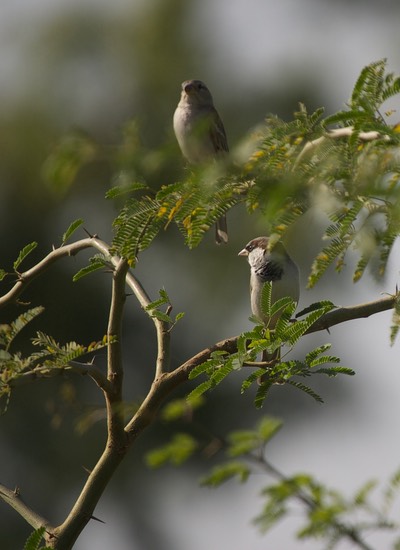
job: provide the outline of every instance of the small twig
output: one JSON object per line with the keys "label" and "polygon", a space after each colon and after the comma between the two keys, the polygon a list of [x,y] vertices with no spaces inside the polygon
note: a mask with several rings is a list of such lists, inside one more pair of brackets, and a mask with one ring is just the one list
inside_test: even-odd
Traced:
{"label": "small twig", "polygon": [[83,376],[86,375],[93,379],[100,388],[104,391],[111,391],[111,385],[101,370],[93,365],[75,362],[71,362],[70,364],[60,368],[42,367],[38,367],[26,372],[21,373],[18,377],[14,378],[10,383],[13,388],[29,382],[35,379],[42,378],[49,378],[57,376],[64,372],[72,372]]}
{"label": "small twig", "polygon": [[[325,141],[332,139],[338,139],[351,136],[354,132],[354,128],[350,126],[349,127],[333,129],[328,131],[322,136],[306,143],[297,158],[294,164],[293,169],[297,168],[300,162],[306,154],[315,149]],[[376,131],[370,131],[368,132],[358,132],[357,137],[362,141],[373,141],[377,139],[382,139],[386,141],[390,141],[390,137],[387,135],[383,135]]]}
{"label": "small twig", "polygon": [[396,290],[396,295],[389,295],[378,300],[352,306],[339,307],[325,314],[311,326],[305,334],[309,334],[315,332],[328,329],[340,323],[362,318],[366,318],[374,314],[393,309],[399,297]]}
{"label": "small twig", "polygon": [[107,407],[108,431],[109,441],[118,445],[125,445],[122,399],[123,365],[122,352],[122,319],[126,295],[125,294],[125,281],[129,266],[128,262],[124,259],[120,259],[115,269],[113,276],[112,292],[107,335],[111,342],[107,347],[107,378],[111,387],[111,391],[106,391],[105,395]]}

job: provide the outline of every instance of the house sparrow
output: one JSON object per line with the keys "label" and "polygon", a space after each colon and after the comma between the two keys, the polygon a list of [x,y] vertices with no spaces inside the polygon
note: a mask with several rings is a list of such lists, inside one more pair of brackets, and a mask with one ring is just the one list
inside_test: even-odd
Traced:
{"label": "house sparrow", "polygon": [[[262,290],[264,283],[268,281],[272,282],[272,289],[271,302],[273,303],[282,298],[288,296],[297,302],[299,298],[299,271],[297,266],[289,256],[284,246],[281,242],[276,243],[272,250],[269,249],[269,238],[262,236],[252,240],[239,252],[238,256],[246,256],[251,269],[250,284],[251,308],[253,314],[266,324],[268,324],[268,328],[273,330],[279,317],[279,314],[270,319],[267,319],[261,308],[261,302]],[[278,358],[280,354],[269,355],[264,352],[262,361],[271,361]]]}
{"label": "house sparrow", "polygon": [[[201,80],[186,80],[182,84],[181,98],[175,111],[173,119],[174,132],[183,155],[190,164],[201,164],[225,154],[229,151],[224,126],[214,106],[212,96],[206,85]],[[217,244],[228,243],[226,216],[222,216],[216,223],[216,240]]]}

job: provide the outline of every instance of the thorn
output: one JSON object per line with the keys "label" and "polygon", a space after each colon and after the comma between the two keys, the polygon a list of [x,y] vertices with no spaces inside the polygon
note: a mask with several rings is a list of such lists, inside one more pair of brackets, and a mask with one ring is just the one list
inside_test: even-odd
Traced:
{"label": "thorn", "polygon": [[89,475],[91,475],[92,471],[84,466],[82,466],[83,470]]}
{"label": "thorn", "polygon": [[91,514],[90,518],[103,524],[106,524],[106,522],[92,515]]}
{"label": "thorn", "polygon": [[96,238],[99,236],[96,234],[92,234],[85,228],[83,228],[83,229],[87,235],[91,238]]}

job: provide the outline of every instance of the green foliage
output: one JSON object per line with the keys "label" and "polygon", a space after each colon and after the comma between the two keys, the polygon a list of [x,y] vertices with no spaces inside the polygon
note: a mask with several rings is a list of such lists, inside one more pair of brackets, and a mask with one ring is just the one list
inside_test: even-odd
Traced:
{"label": "green foliage", "polygon": [[227,456],[234,458],[235,457],[246,455],[252,452],[256,453],[266,445],[282,426],[282,421],[272,417],[263,417],[257,425],[255,430],[239,430],[230,433],[227,439],[227,443],[226,452]]}
{"label": "green foliage", "polygon": [[218,487],[223,483],[233,478],[238,478],[241,483],[246,482],[250,474],[250,468],[241,462],[237,461],[230,461],[220,466],[216,466],[208,476],[204,477],[201,481],[202,485],[213,487]]}
{"label": "green foliage", "polygon": [[[335,306],[330,301],[323,301],[312,305],[300,314],[306,315],[304,319],[293,321],[292,316],[297,305],[291,298],[284,298],[271,305],[271,283],[265,283],[263,290],[262,302],[263,314],[268,315],[280,314],[274,330],[270,330],[268,326],[256,325],[252,331],[247,331],[238,337],[237,352],[230,354],[222,351],[214,352],[208,360],[194,368],[189,375],[190,380],[204,374],[208,379],[201,383],[189,394],[189,398],[198,397],[217,386],[232,372],[244,368],[253,367],[257,369],[249,375],[242,384],[242,393],[250,388],[262,375],[262,383],[258,386],[254,403],[257,408],[262,408],[269,390],[274,385],[282,386],[288,384],[306,393],[317,401],[322,403],[322,398],[309,387],[301,382],[296,378],[307,378],[315,374],[322,374],[331,377],[341,374],[354,375],[354,370],[341,366],[326,366],[341,361],[336,357],[325,353],[330,347],[330,343],[318,347],[308,353],[303,361],[295,360],[284,360],[289,351],[281,357],[280,349],[284,346],[289,347],[290,352],[300,339],[323,315],[332,310]],[[263,351],[274,358],[267,364],[263,365],[257,362],[257,358]]]}
{"label": "green foliage", "polygon": [[0,345],[2,349],[7,353],[13,341],[23,328],[34,319],[44,311],[44,307],[38,306],[38,307],[32,308],[26,311],[17,317],[15,321],[11,322],[8,326],[7,324],[0,325]]}
{"label": "green foliage", "polygon": [[[236,205],[244,202],[249,213],[261,211],[273,232],[282,237],[305,214],[313,210],[326,213],[324,245],[312,264],[308,286],[315,285],[331,265],[340,272],[350,251],[358,256],[353,280],[358,282],[370,265],[378,265],[377,274],[383,274],[394,243],[400,232],[400,181],[399,126],[387,125],[381,112],[384,101],[400,93],[400,79],[386,72],[386,60],[379,60],[362,69],[345,109],[325,118],[322,107],[311,114],[302,103],[290,122],[268,117],[256,149],[242,166],[223,166],[213,162],[208,166],[190,167],[184,181],[168,182],[157,188],[151,185],[151,166],[159,162],[162,154],[145,152],[139,141],[137,123],[129,123],[124,129],[120,146],[112,152],[115,174],[107,197],[122,206],[114,222],[112,253],[127,259],[133,267],[140,252],[149,247],[158,234],[175,223],[189,248],[196,247],[219,218]],[[300,539],[323,538],[331,549],[345,538],[357,544],[370,529],[394,529],[395,523],[386,518],[400,487],[400,473],[396,473],[387,485],[381,509],[371,503],[375,482],[368,482],[350,499],[320,484],[309,475],[301,473],[286,477],[273,468],[265,458],[266,445],[281,427],[281,421],[264,417],[254,430],[235,431],[214,446],[224,446],[228,462],[216,467],[202,483],[214,487],[234,477],[245,483],[252,471],[248,464],[254,464],[274,477],[275,482],[263,490],[265,505],[256,522],[264,531],[291,513],[294,501],[304,506],[304,522],[297,534]],[[291,385],[322,403],[322,399],[304,380],[318,374],[332,377],[340,374],[353,375],[353,370],[339,365],[339,359],[329,353],[330,344],[321,345],[309,351],[303,360],[290,359],[289,354],[319,319],[335,307],[331,302],[323,301],[312,305],[292,319],[297,305],[289,297],[271,303],[271,285],[265,284],[260,307],[267,318],[279,317],[274,327],[258,323],[239,337],[235,353],[217,352],[190,372],[190,378],[206,377],[185,400],[176,400],[164,407],[161,418],[165,421],[188,422],[204,400],[203,394],[219,385],[230,374],[244,368],[252,369],[240,388],[243,393],[262,379],[255,392],[254,405],[261,409],[271,387]],[[106,337],[87,346],[73,342],[62,344],[40,330],[32,341],[37,350],[26,356],[12,350],[16,338],[22,329],[41,312],[43,308],[32,308],[9,324],[0,326],[0,396],[8,400],[13,387],[27,379],[48,376],[71,367],[74,361],[111,343]],[[96,157],[98,149],[91,139],[79,131],[67,135],[44,165],[44,177],[63,193],[69,188],[81,167]],[[179,431],[165,444],[147,454],[147,464],[154,468],[168,463],[179,466],[202,447],[194,436]],[[165,290],[159,290],[159,297],[146,308],[148,314],[171,329],[183,314],[171,317],[171,302]],[[74,277],[74,281],[97,270],[111,267],[110,257],[97,254]],[[45,530],[40,528],[26,541],[26,550],[38,550]],[[37,245],[34,241],[23,248],[13,266],[17,275],[21,264]],[[397,300],[394,311],[391,338],[392,344],[400,326],[400,308]],[[79,219],[72,223],[62,237],[63,245],[84,222]],[[269,357],[265,362],[257,361],[263,352]],[[0,269],[0,281],[8,274]]]}
{"label": "green foliage", "polygon": [[[257,424],[254,430],[239,430],[231,432],[227,437],[225,443],[224,453],[228,458],[228,460],[214,467],[209,474],[202,479],[202,484],[214,487],[218,486],[234,477],[238,477],[241,482],[246,481],[252,471],[247,463],[248,461],[258,463],[267,445],[275,434],[279,431],[282,426],[282,422],[274,417],[267,416],[262,418]],[[241,461],[231,459],[238,459],[240,457]]]}
{"label": "green foliage", "polygon": [[66,231],[63,235],[62,240],[62,244],[65,244],[79,227],[84,223],[84,219],[78,219],[73,222],[70,225]]}
{"label": "green foliage", "polygon": [[346,498],[336,491],[332,490],[317,482],[309,475],[300,474],[290,477],[283,477],[263,490],[263,495],[266,500],[262,513],[256,518],[255,523],[265,532],[294,511],[294,503],[298,502],[303,505],[304,517],[304,524],[297,532],[297,537],[304,540],[314,538],[326,540],[327,548],[332,549],[344,540],[348,540],[362,547],[364,536],[375,530],[397,530],[400,526],[388,518],[383,512],[383,508],[372,503],[371,493],[376,486],[376,481],[369,481],[358,490],[352,498]]}
{"label": "green foliage", "polygon": [[[349,250],[356,250],[360,258],[354,274],[354,281],[358,281],[372,260],[378,260],[379,266],[378,273],[383,274],[394,241],[400,231],[399,214],[398,183],[400,176],[400,165],[398,152],[400,137],[397,127],[390,127],[383,120],[380,110],[384,101],[400,92],[400,79],[392,74],[385,74],[386,60],[373,63],[363,69],[352,93],[348,108],[324,119],[322,110],[308,114],[303,104],[292,122],[285,122],[274,117],[267,120],[265,135],[260,148],[253,156],[249,169],[254,176],[253,184],[246,195],[249,212],[259,208],[265,211],[270,220],[273,231],[282,235],[306,212],[313,209],[323,210],[333,223],[327,226],[324,237],[327,243],[313,264],[309,281],[310,287],[315,284],[332,263],[339,271],[343,266],[345,257]],[[369,136],[365,132],[376,132]],[[334,124],[336,129],[328,130]],[[348,131],[341,134],[340,129]]]}
{"label": "green foliage", "polygon": [[46,547],[41,546],[41,543],[43,538],[46,531],[45,527],[40,527],[40,528],[31,533],[24,546],[24,550],[51,550],[50,548],[46,546]]}
{"label": "green foliage", "polygon": [[[145,310],[149,312],[150,316],[166,323],[170,323],[170,330],[174,327],[177,322],[184,316],[183,312],[178,313],[173,319],[169,314],[172,308],[170,300],[168,295],[165,289],[160,289],[159,294],[160,298],[154,301],[147,306]],[[165,312],[158,309],[162,306],[167,306],[167,307]]]}
{"label": "green foliage", "polygon": [[169,422],[174,421],[180,419],[190,419],[195,411],[205,403],[204,398],[200,396],[192,399],[175,399],[167,403],[164,407],[161,413],[161,418],[165,421]]}
{"label": "green foliage", "polygon": [[73,277],[73,281],[76,282],[81,278],[92,273],[101,269],[106,269],[104,268],[112,269],[113,267],[111,263],[111,258],[107,257],[102,254],[97,254],[89,259],[89,265],[86,266],[78,271]]}
{"label": "green foliage", "polygon": [[18,257],[15,261],[13,265],[14,270],[17,271],[20,265],[25,258],[36,248],[38,243],[36,242],[31,242],[23,248],[20,252]]}
{"label": "green foliage", "polygon": [[43,311],[43,307],[37,307],[29,310],[20,315],[17,319],[9,324],[0,325],[0,397],[6,401],[3,411],[7,408],[12,389],[15,385],[29,379],[51,376],[58,370],[68,368],[71,362],[75,361],[85,355],[106,347],[112,341],[106,335],[100,342],[93,342],[87,346],[73,342],[62,345],[49,336],[38,330],[36,337],[32,339],[32,344],[40,349],[24,357],[20,351],[12,353],[11,346],[22,329]]}
{"label": "green foliage", "polygon": [[146,454],[146,459],[147,465],[152,468],[156,468],[166,464],[166,463],[170,463],[175,466],[178,466],[185,462],[195,451],[197,447],[197,443],[195,439],[186,433],[176,433],[168,444],[153,450]]}
{"label": "green foliage", "polygon": [[[395,306],[393,310],[392,321],[391,331],[390,336],[390,341],[392,345],[393,345],[398,334],[400,327],[400,296],[398,296],[395,302]],[[396,293],[398,293],[397,289],[396,288]]]}
{"label": "green foliage", "polygon": [[64,136],[58,145],[47,159],[43,167],[42,174],[45,181],[57,192],[63,194],[71,187],[80,169],[85,165],[95,159],[98,147],[92,139],[81,130],[75,130]]}
{"label": "green foliage", "polygon": [[135,265],[139,252],[147,248],[156,236],[163,225],[163,220],[159,213],[160,206],[157,200],[147,195],[139,199],[133,198],[128,199],[114,222],[115,234],[113,242],[112,251],[117,254],[128,259],[131,265]]}
{"label": "green foliage", "polygon": [[[224,213],[241,200],[241,189],[232,182],[227,183],[219,180],[214,183],[204,182],[196,173],[186,182],[176,183],[164,186],[155,194],[149,192],[137,197],[130,197],[127,201],[114,222],[115,234],[113,242],[113,250],[118,254],[127,258],[131,263],[135,265],[138,253],[148,247],[161,229],[165,229],[174,221],[185,237],[186,244],[191,248],[197,246],[206,232]],[[107,195],[114,198],[126,192],[124,187],[119,189],[115,188]],[[142,185],[129,188],[135,192],[144,190]]]}
{"label": "green foliage", "polygon": [[87,354],[105,348],[115,340],[105,335],[102,340],[97,342],[93,342],[86,346],[72,341],[62,345],[57,342],[54,338],[39,331],[36,337],[32,339],[32,343],[40,349],[34,355],[35,360],[40,362],[40,369],[47,369],[65,368],[70,362],[75,361],[79,358]]}
{"label": "green foliage", "polygon": [[[350,250],[359,256],[353,279],[358,282],[369,266],[379,264],[376,273],[383,274],[394,242],[400,231],[400,207],[398,193],[400,174],[399,146],[400,134],[398,126],[387,124],[381,113],[384,102],[400,92],[400,78],[386,71],[386,59],[371,63],[362,70],[345,109],[325,118],[323,107],[310,114],[302,103],[291,121],[284,121],[274,116],[268,118],[251,155],[241,166],[226,166],[216,163],[201,167],[190,167],[185,180],[167,183],[157,190],[151,187],[152,167],[163,161],[163,152],[147,152],[141,143],[137,121],[129,121],[122,132],[120,146],[116,148],[111,160],[115,169],[112,189],[106,194],[109,199],[126,200],[114,222],[113,252],[128,259],[133,266],[139,253],[150,245],[160,231],[167,229],[171,223],[177,224],[189,248],[196,247],[218,218],[239,203],[245,203],[250,214],[258,209],[264,214],[272,232],[282,235],[306,213],[313,210],[325,212],[329,220],[324,236],[325,244],[313,263],[308,284],[313,287],[331,264],[340,272]],[[66,137],[46,163],[45,174],[62,188],[68,187],[80,167],[97,155],[95,144],[80,131]]]}
{"label": "green foliage", "polygon": [[274,434],[281,428],[281,422],[275,418],[265,417],[260,420],[254,430],[245,430],[235,431],[227,436],[224,450],[227,460],[214,467],[208,475],[203,478],[202,484],[212,487],[216,487],[229,480],[236,478],[241,482],[247,481],[250,475],[263,471],[275,480],[262,490],[262,495],[265,500],[262,511],[253,521],[264,533],[281,521],[294,513],[298,519],[301,510],[303,523],[297,531],[297,537],[303,540],[316,539],[325,541],[323,547],[331,549],[341,542],[346,540],[362,548],[364,535],[377,530],[399,530],[400,524],[390,518],[400,486],[400,475],[397,471],[392,477],[383,493],[382,503],[378,505],[375,493],[377,482],[373,480],[368,481],[349,498],[322,484],[306,473],[299,473],[289,476],[285,476],[267,460],[268,452],[266,448]]}

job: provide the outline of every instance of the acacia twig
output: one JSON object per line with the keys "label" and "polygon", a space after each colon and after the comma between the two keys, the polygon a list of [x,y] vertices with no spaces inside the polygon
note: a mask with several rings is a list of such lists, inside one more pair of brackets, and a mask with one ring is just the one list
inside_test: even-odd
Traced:
{"label": "acacia twig", "polygon": [[[323,135],[313,140],[307,142],[299,154],[292,168],[296,169],[303,158],[305,156],[326,141],[333,139],[340,139],[346,137],[350,137],[354,132],[354,128],[350,126],[342,128],[338,128],[329,130]],[[362,131],[357,134],[357,137],[362,141],[368,142],[369,141],[373,141],[377,139],[382,139],[386,141],[390,140],[389,135],[383,135],[376,131],[367,131],[369,132]]]}

